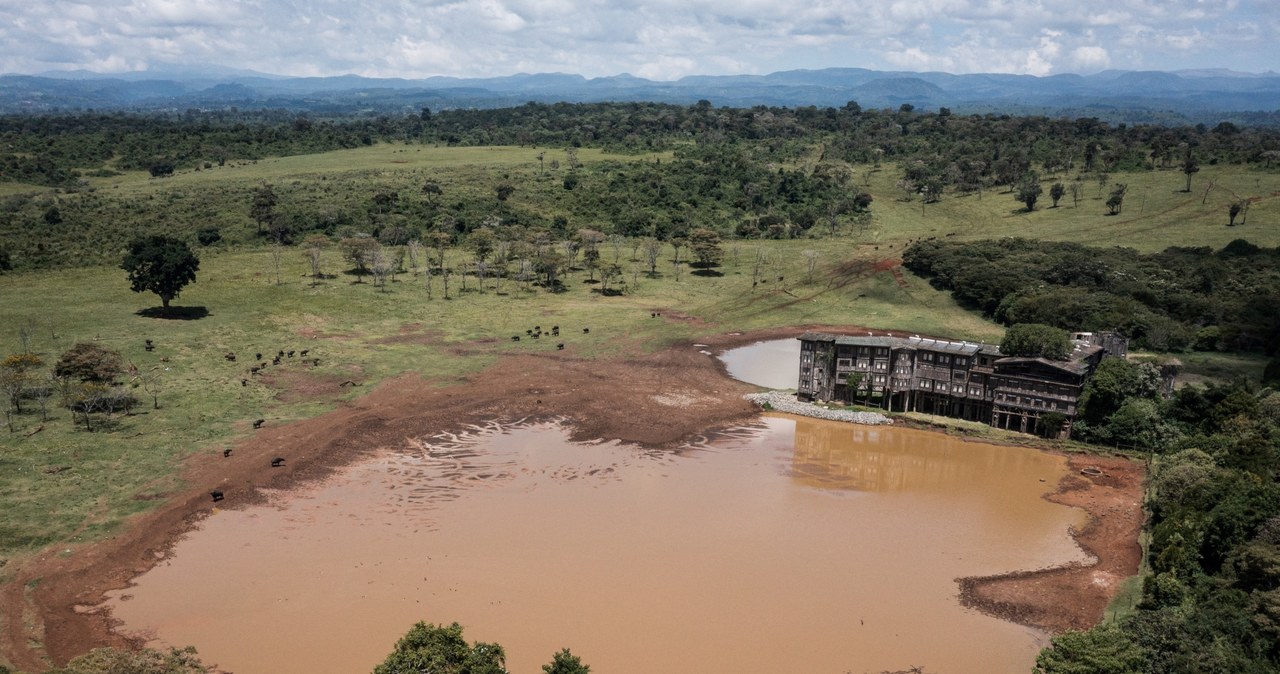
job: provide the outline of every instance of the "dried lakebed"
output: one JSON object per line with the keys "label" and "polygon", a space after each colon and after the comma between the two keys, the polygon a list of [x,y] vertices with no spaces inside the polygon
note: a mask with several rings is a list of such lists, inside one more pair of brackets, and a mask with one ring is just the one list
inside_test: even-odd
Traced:
{"label": "dried lakebed", "polygon": [[968,442],[923,431],[769,415],[757,425],[676,450],[648,450],[621,443],[574,443],[556,423],[493,425],[462,436],[436,436],[349,466],[320,483],[272,495],[269,504],[216,512],[175,545],[167,559],[107,601],[123,631],[175,645],[196,644],[204,658],[238,674],[370,670],[414,621],[462,622],[470,639],[501,642],[516,674],[534,673],[566,645],[598,671],[622,674],[659,671],[814,672],[879,671],[917,665],[949,673],[1028,670],[1044,640],[1043,633],[961,607],[956,579],[1087,561],[1068,531],[1085,523],[1084,512],[1042,499],[1066,473],[1066,459],[1030,449]]}

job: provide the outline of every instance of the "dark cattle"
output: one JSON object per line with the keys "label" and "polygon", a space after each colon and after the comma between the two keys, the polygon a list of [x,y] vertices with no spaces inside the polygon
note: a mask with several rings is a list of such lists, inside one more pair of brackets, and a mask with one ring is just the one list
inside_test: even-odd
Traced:
{"label": "dark cattle", "polygon": [[534,330],[537,331],[541,331],[541,327],[539,326],[535,326]]}
{"label": "dark cattle", "polygon": [[531,329],[527,330],[526,331],[526,335],[531,335],[533,334],[533,330]]}
{"label": "dark cattle", "polygon": [[520,341],[520,339],[521,339],[519,335],[513,335],[511,339],[513,340],[511,341]]}
{"label": "dark cattle", "polygon": [[243,387],[247,386],[248,380],[242,378],[241,381],[242,387]]}
{"label": "dark cattle", "polygon": [[232,353],[233,352],[229,352],[223,355],[225,359],[231,362],[236,362],[236,354]]}
{"label": "dark cattle", "polygon": [[284,350],[280,350],[277,355],[277,358],[282,358],[286,355]]}
{"label": "dark cattle", "polygon": [[250,368],[250,371],[252,375],[256,375],[260,372],[261,368],[257,366],[255,366]]}
{"label": "dark cattle", "polygon": [[319,366],[320,364],[320,360],[319,358],[315,358],[311,360],[314,366]]}
{"label": "dark cattle", "polygon": [[651,318],[655,318],[657,317],[657,313],[655,312],[651,312]]}
{"label": "dark cattle", "polygon": [[583,328],[583,333],[586,334],[590,332],[590,328]]}
{"label": "dark cattle", "polygon": [[540,338],[540,334],[542,333],[534,333],[530,336],[532,336],[532,338],[536,339]]}
{"label": "dark cattle", "polygon": [[305,357],[308,355],[309,351],[308,349],[304,349],[300,351],[300,356]]}
{"label": "dark cattle", "polygon": [[260,429],[265,422],[265,419],[258,419],[253,422],[253,429]]}
{"label": "dark cattle", "polygon": [[559,329],[560,329],[558,325],[556,325],[552,327],[552,331],[559,331]]}
{"label": "dark cattle", "polygon": [[215,490],[210,492],[211,497],[214,502],[221,502],[224,498],[224,493],[221,491]]}
{"label": "dark cattle", "polygon": [[227,458],[231,456],[233,451],[231,448],[227,448],[223,450],[223,458]]}
{"label": "dark cattle", "polygon": [[559,350],[563,350],[565,345],[562,343],[558,343],[557,345],[557,349]]}
{"label": "dark cattle", "polygon": [[260,361],[261,361],[263,357],[261,353],[256,353],[255,356],[255,360]]}
{"label": "dark cattle", "polygon": [[291,350],[289,351],[287,351],[287,357],[293,358],[292,357],[294,356],[295,352],[296,351]]}
{"label": "dark cattle", "polygon": [[271,467],[275,468],[283,466],[285,462],[285,459],[281,457],[276,457],[271,460]]}
{"label": "dark cattle", "polygon": [[278,356],[273,359],[272,364],[278,366],[281,362],[281,358]]}

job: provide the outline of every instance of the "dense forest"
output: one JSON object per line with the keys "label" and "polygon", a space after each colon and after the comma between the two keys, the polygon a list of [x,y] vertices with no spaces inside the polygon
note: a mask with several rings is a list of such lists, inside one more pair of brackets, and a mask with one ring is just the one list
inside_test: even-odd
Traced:
{"label": "dense forest", "polygon": [[1181,388],[1170,400],[1161,398],[1152,366],[1115,359],[1106,362],[1086,389],[1083,415],[1113,433],[1145,434],[1156,452],[1148,499],[1150,538],[1142,597],[1134,613],[1084,632],[1070,632],[1053,639],[1053,648],[1042,653],[1036,670],[1042,674],[1125,674],[1179,672],[1275,672],[1280,666],[1280,485],[1275,478],[1280,465],[1280,393],[1248,383]]}
{"label": "dense forest", "polygon": [[976,309],[1002,323],[1044,323],[1070,330],[1119,330],[1138,346],[1161,351],[1205,350],[1262,351],[1272,356],[1280,340],[1280,249],[1261,248],[1239,239],[1221,249],[1171,247],[1156,254],[1141,254],[1129,248],[1098,249],[1077,244],[1020,239],[956,242],[933,240],[914,242],[904,253],[904,266],[950,292],[962,305]]}
{"label": "dense forest", "polygon": [[1204,163],[1270,163],[1280,159],[1280,132],[1223,122],[1213,127],[1111,126],[1094,118],[1062,119],[1000,115],[955,115],[945,108],[932,112],[915,111],[908,104],[897,110],[863,110],[855,101],[839,108],[717,108],[704,101],[691,106],[646,103],[528,104],[514,108],[431,112],[402,116],[314,118],[287,112],[192,111],[173,115],[86,114],[59,116],[0,116],[0,180],[72,187],[79,173],[110,170],[194,168],[208,162],[299,154],[393,141],[466,146],[515,145],[592,147],[632,151],[669,150],[684,144],[758,143],[767,161],[792,160],[800,149],[820,144],[824,161],[861,162],[919,160],[925,165],[922,175],[947,187],[968,190],[1015,181],[1032,166],[1074,166],[1082,170],[1132,171],[1168,166],[1182,159],[1181,148],[1192,147]]}

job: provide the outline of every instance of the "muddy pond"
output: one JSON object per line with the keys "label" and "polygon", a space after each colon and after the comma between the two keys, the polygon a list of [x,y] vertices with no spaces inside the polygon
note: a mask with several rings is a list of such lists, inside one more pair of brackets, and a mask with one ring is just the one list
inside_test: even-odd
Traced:
{"label": "muddy pond", "polygon": [[917,666],[945,673],[1028,671],[1045,639],[1041,633],[960,607],[956,579],[1083,560],[1067,529],[1084,523],[1083,513],[1041,499],[1065,472],[1064,459],[1028,449],[972,443],[921,431],[769,416],[756,425],[675,451],[652,451],[614,443],[573,443],[556,423],[495,425],[462,435],[426,438],[358,464],[306,489],[272,495],[271,505],[218,511],[177,545],[169,558],[107,601],[124,632],[145,636],[159,644],[196,645],[204,660],[239,674],[369,672],[414,622],[462,623],[468,639],[500,642],[513,674],[537,674],[555,651],[567,646],[601,674],[669,672],[877,672]]}

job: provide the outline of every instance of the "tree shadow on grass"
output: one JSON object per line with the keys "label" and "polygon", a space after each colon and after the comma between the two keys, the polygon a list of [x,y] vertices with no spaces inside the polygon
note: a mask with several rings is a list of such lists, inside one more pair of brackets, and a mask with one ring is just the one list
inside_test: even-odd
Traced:
{"label": "tree shadow on grass", "polygon": [[725,273],[711,268],[699,268],[689,272],[693,275],[701,277],[723,277]]}
{"label": "tree shadow on grass", "polygon": [[135,314],[142,317],[175,320],[198,320],[211,315],[206,306],[172,306],[167,309],[160,307],[150,307],[138,310]]}

